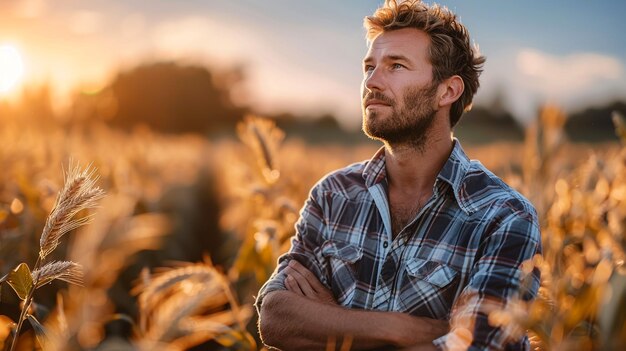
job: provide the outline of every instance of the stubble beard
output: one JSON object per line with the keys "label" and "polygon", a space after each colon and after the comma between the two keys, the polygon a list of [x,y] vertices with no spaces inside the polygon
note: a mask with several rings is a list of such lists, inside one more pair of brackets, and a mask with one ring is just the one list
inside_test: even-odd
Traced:
{"label": "stubble beard", "polygon": [[378,99],[390,104],[392,110],[390,115],[386,118],[381,118],[379,111],[370,111],[369,115],[364,109],[362,130],[370,138],[381,141],[387,145],[396,146],[405,145],[423,151],[426,145],[428,138],[428,132],[433,126],[436,114],[434,103],[438,84],[433,83],[429,86],[422,88],[413,86],[405,90],[402,108],[399,109],[396,102],[378,92],[371,92],[369,96],[365,96],[363,100],[370,98]]}

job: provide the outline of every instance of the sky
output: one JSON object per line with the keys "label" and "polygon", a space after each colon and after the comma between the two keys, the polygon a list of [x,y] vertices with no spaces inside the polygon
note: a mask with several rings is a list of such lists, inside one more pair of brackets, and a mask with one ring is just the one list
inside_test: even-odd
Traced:
{"label": "sky", "polygon": [[[357,128],[360,124],[359,86],[362,79],[361,61],[367,49],[362,21],[381,4],[382,0],[303,1],[293,0],[198,0],[176,1],[167,0],[91,1],[65,0],[0,0],[0,48],[11,48],[18,52],[23,62],[23,77],[13,90],[0,99],[16,95],[22,85],[47,82],[53,85],[60,106],[71,90],[97,91],[106,85],[120,69],[128,69],[143,62],[171,60],[220,68],[243,66],[246,74],[244,102],[262,113],[287,112],[310,115],[335,114],[345,126]],[[458,15],[487,60],[475,104],[489,104],[498,94],[521,122],[533,119],[539,105],[546,102],[555,103],[570,111],[626,98],[626,20],[626,2],[614,0],[585,1],[581,0],[508,1],[494,0],[440,0],[439,4],[447,6]]]}

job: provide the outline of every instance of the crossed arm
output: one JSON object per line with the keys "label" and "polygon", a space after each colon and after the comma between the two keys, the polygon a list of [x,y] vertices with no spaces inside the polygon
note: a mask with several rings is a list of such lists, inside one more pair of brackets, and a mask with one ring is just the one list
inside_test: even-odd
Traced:
{"label": "crossed arm", "polygon": [[331,293],[313,274],[293,259],[285,269],[286,277],[284,283],[287,290],[272,291],[265,296],[260,307],[259,329],[264,343],[282,350],[316,350],[325,349],[330,340],[336,340],[338,344],[349,343],[352,349],[369,349],[386,346],[392,346],[414,350],[435,350],[432,340],[446,333],[449,324],[445,321],[414,317],[404,313],[358,310],[347,309],[338,305]]}

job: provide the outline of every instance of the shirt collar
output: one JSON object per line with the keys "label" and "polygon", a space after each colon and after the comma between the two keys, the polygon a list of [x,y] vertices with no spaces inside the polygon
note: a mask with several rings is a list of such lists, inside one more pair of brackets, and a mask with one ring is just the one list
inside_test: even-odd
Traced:
{"label": "shirt collar", "polygon": [[[458,139],[454,138],[452,152],[437,177],[437,181],[442,181],[450,185],[453,191],[455,199],[459,205],[464,211],[470,213],[475,211],[474,207],[466,196],[462,196],[461,192],[463,188],[463,181],[471,165],[471,161],[464,151]],[[385,150],[382,146],[374,155],[364,168],[362,175],[365,180],[365,184],[368,188],[373,186],[386,180],[385,155]]]}
{"label": "shirt collar", "polygon": [[384,146],[379,149],[367,164],[364,169],[362,174],[365,181],[365,185],[369,188],[381,182],[386,181],[385,153],[385,149]]}
{"label": "shirt collar", "polygon": [[464,179],[471,166],[471,161],[464,151],[458,139],[454,138],[454,145],[451,154],[438,175],[436,180],[445,182],[451,186],[456,200],[459,205],[464,211],[469,213],[474,212],[475,208],[468,197],[462,195]]}

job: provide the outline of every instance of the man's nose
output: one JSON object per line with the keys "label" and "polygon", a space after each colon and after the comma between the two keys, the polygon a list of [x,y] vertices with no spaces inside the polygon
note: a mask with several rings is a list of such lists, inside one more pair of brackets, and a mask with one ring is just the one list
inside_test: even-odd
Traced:
{"label": "man's nose", "polygon": [[381,73],[380,68],[377,67],[368,72],[368,73],[364,78],[364,82],[363,84],[365,88],[369,91],[378,90],[382,90],[383,82],[383,78]]}

